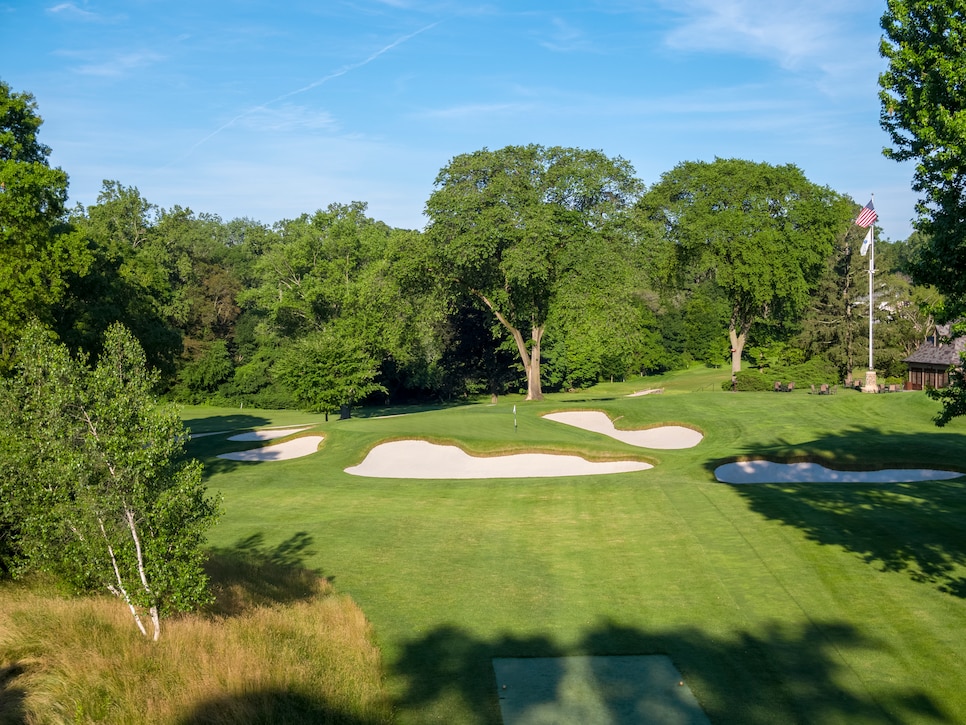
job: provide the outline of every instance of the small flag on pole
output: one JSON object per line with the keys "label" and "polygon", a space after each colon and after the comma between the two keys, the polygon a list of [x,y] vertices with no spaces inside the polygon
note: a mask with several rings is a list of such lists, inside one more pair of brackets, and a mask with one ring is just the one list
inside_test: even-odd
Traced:
{"label": "small flag on pole", "polygon": [[862,245],[860,249],[860,254],[865,257],[871,244],[873,237],[873,230],[874,229],[870,228],[863,241]]}
{"label": "small flag on pole", "polygon": [[872,199],[860,212],[854,223],[862,228],[869,228],[877,219],[877,214],[875,211]]}

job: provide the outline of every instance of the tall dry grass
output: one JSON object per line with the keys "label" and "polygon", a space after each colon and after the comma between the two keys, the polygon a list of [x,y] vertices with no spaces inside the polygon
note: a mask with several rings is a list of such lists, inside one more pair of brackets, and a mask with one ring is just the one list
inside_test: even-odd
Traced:
{"label": "tall dry grass", "polygon": [[391,712],[383,685],[380,656],[362,612],[348,597],[336,594],[324,579],[302,570],[259,563],[220,560],[212,568],[216,602],[207,612],[166,620],[158,643],[145,639],[136,631],[128,611],[114,599],[103,597],[65,599],[39,586],[9,585],[0,586],[0,723],[129,723],[133,725],[223,723],[338,723],[362,725],[391,722]]}

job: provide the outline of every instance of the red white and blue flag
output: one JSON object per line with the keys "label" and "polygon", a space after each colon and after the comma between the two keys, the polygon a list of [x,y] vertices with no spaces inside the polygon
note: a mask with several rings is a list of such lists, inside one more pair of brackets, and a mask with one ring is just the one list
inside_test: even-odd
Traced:
{"label": "red white and blue flag", "polygon": [[874,224],[877,219],[877,214],[875,210],[871,199],[866,206],[861,210],[855,221],[855,224],[863,228],[867,228]]}

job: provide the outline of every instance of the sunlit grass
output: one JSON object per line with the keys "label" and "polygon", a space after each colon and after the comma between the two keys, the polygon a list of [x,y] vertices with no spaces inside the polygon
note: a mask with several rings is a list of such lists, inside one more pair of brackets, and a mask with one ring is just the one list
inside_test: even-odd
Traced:
{"label": "sunlit grass", "polygon": [[[137,633],[126,610],[113,598],[63,599],[42,588],[11,584],[0,588],[0,673],[0,723],[60,723],[91,722],[144,724],[274,722],[315,723],[383,723],[392,719],[383,687],[380,657],[364,615],[346,596],[335,594],[327,581],[304,571],[274,572],[275,587],[269,597],[265,589],[250,595],[247,582],[264,566],[247,570],[245,578],[215,579],[219,600],[210,612],[165,621],[161,640],[153,643]],[[237,573],[246,567],[235,563],[218,566],[216,574]]]}
{"label": "sunlit grass", "polygon": [[[610,383],[528,404],[515,395],[434,410],[404,408],[400,417],[358,415],[347,421],[291,412],[185,409],[193,428],[210,430],[306,423],[326,437],[317,454],[287,462],[234,463],[215,456],[245,446],[215,435],[190,442],[189,451],[205,460],[209,485],[224,497],[225,516],[211,533],[219,605],[203,615],[171,621],[156,648],[143,641],[115,600],[62,601],[42,591],[5,586],[0,595],[0,722],[247,722],[267,713],[276,721],[496,725],[500,722],[491,657],[668,653],[715,724],[963,722],[966,648],[966,485],[962,480],[890,485],[722,485],[714,480],[715,465],[738,458],[808,459],[843,468],[916,467],[966,469],[966,420],[937,430],[930,421],[938,406],[921,392],[871,396],[846,390],[832,395],[721,392],[726,371],[697,368],[687,373]],[[379,441],[405,438],[433,440],[487,455],[525,450],[575,452],[597,458],[644,457],[656,466],[642,473],[570,478],[430,481],[365,479],[343,473]],[[623,429],[677,423],[699,428],[705,439],[693,450],[648,451],[541,418],[550,411],[603,410]],[[656,386],[665,393],[631,398],[627,394]]]}
{"label": "sunlit grass", "polygon": [[[937,406],[920,392],[875,396],[842,390],[836,395],[721,392],[726,371],[697,368],[685,374],[607,383],[585,391],[549,395],[543,403],[525,403],[519,396],[393,417],[365,417],[316,423],[326,440],[314,456],[282,463],[230,464],[213,457],[233,445],[217,437],[193,441],[191,450],[208,462],[210,486],[224,493],[226,514],[211,536],[222,547],[259,533],[271,544],[299,534],[312,543],[305,562],[332,577],[339,591],[350,594],[374,624],[399,722],[500,723],[491,657],[669,653],[715,723],[821,722],[825,723],[954,722],[966,703],[960,684],[966,672],[966,641],[949,635],[966,627],[966,493],[962,481],[886,486],[727,486],[714,481],[714,466],[736,458],[809,459],[844,468],[921,467],[966,470],[966,421],[938,430],[930,422]],[[406,437],[451,443],[481,456],[525,450],[576,452],[593,457],[643,457],[657,465],[648,472],[579,478],[429,481],[364,479],[343,473],[378,442]],[[694,450],[647,451],[541,418],[547,411],[603,410],[623,429],[675,423],[698,427],[706,437]],[[665,393],[631,398],[627,394],[655,386]]]}

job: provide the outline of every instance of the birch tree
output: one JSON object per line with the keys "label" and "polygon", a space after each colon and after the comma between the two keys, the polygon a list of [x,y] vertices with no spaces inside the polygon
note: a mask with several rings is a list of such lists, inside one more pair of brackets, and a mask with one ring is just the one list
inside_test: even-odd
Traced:
{"label": "birch tree", "polygon": [[202,485],[200,463],[183,459],[184,428],[174,409],[158,404],[152,393],[157,375],[147,368],[142,348],[123,326],[115,324],[106,332],[102,357],[92,367],[84,356],[74,357],[38,325],[30,327],[19,345],[16,375],[7,387],[3,411],[14,420],[4,421],[14,443],[5,449],[4,469],[18,475],[5,477],[2,493],[17,515],[21,571],[50,571],[81,591],[106,590],[126,603],[140,632],[156,640],[160,636],[161,617],[176,611],[186,611],[208,600],[207,580],[202,570],[204,531],[214,523],[217,507]]}

